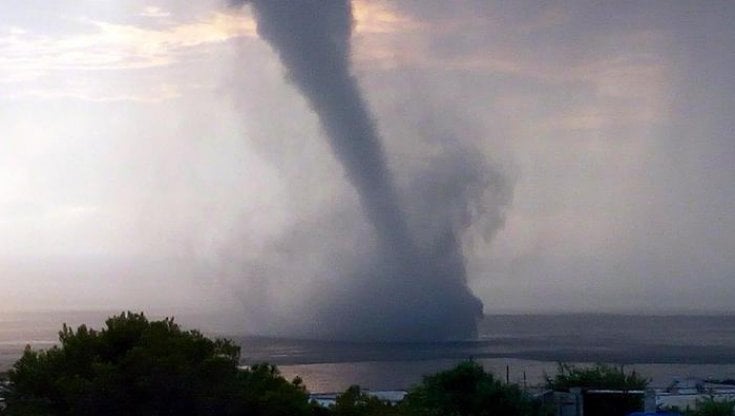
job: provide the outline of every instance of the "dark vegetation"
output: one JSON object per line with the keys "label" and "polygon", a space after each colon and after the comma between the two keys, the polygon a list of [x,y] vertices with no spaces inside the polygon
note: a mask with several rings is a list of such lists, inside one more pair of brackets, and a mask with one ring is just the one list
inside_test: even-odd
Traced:
{"label": "dark vegetation", "polygon": [[329,409],[323,409],[322,414],[326,415],[341,416],[396,416],[401,414],[397,406],[392,405],[389,403],[381,400],[362,391],[359,386],[351,386],[337,398],[335,406]]}
{"label": "dark vegetation", "polygon": [[484,371],[479,364],[470,361],[459,364],[456,368],[425,377],[422,383],[410,390],[403,402],[399,406],[404,415],[416,416],[473,415],[517,415],[521,416],[545,414],[541,406],[529,398],[517,385],[502,383],[491,374]]}
{"label": "dark vegetation", "polygon": [[735,414],[735,401],[729,400],[716,400],[712,397],[697,402],[696,410],[688,409],[681,409],[677,407],[668,408],[667,410],[680,413],[685,416],[731,416]]}
{"label": "dark vegetation", "polygon": [[10,382],[3,415],[182,415],[306,415],[311,412],[307,393],[299,379],[289,382],[282,378],[274,366],[261,365],[245,370],[238,369],[240,348],[227,340],[210,340],[197,331],[184,331],[170,319],[151,322],[142,314],[128,313],[107,319],[105,328],[97,332],[82,325],[75,331],[65,325],[59,334],[60,346],[44,351],[34,351],[28,348],[7,375]]}
{"label": "dark vegetation", "polygon": [[735,412],[735,401],[717,401],[711,398],[700,402],[697,405],[697,410],[685,412],[685,415],[690,416],[732,416]]}
{"label": "dark vegetation", "polygon": [[569,391],[570,388],[576,387],[587,389],[634,390],[644,390],[648,384],[648,380],[640,376],[634,371],[626,373],[623,368],[604,364],[598,364],[592,367],[579,368],[569,364],[559,363],[557,373],[554,377],[545,376],[547,387],[553,390],[560,391]]}

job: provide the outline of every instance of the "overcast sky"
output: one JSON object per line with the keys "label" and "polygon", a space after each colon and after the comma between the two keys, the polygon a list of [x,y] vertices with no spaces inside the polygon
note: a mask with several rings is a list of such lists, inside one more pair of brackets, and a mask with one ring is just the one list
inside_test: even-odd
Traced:
{"label": "overcast sky", "polygon": [[[485,312],[640,312],[735,311],[735,3],[728,1],[517,2],[420,0],[354,2],[353,68],[378,126],[399,187],[409,188],[414,174],[443,147],[435,143],[444,131],[478,150],[505,184],[487,191],[486,204],[502,208],[502,220],[474,218],[463,240],[471,289],[484,302]],[[339,271],[339,251],[359,240],[361,221],[355,195],[324,139],[315,116],[291,83],[273,51],[259,38],[250,8],[229,8],[224,1],[124,0],[8,0],[0,3],[0,309],[137,308],[161,311],[199,310],[241,312],[255,323],[272,313],[292,314],[300,294],[335,277],[324,277],[325,264]]]}

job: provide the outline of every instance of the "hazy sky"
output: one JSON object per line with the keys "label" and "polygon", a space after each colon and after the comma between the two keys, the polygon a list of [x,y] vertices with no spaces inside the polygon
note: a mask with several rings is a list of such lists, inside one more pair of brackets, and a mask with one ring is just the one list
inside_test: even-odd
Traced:
{"label": "hazy sky", "polygon": [[[482,200],[469,217],[463,242],[470,286],[488,313],[510,311],[581,311],[628,312],[735,311],[735,24],[735,3],[728,1],[517,2],[420,0],[374,1],[354,1],[353,68],[384,141],[388,162],[409,205],[417,174],[429,161],[455,146],[469,146],[485,158],[498,180],[482,194]],[[0,310],[64,308],[142,308],[161,311],[224,310],[248,317],[244,325],[259,326],[270,317],[298,313],[299,298],[340,278],[341,263],[356,260],[366,224],[357,207],[357,197],[328,147],[311,108],[287,79],[277,56],[257,35],[251,10],[228,7],[224,1],[124,0],[8,0],[0,4]]]}

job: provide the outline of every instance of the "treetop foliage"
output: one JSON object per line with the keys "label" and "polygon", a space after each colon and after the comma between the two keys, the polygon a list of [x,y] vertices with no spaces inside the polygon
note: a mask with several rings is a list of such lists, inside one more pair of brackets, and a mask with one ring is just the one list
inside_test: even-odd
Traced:
{"label": "treetop foliage", "polygon": [[648,384],[648,380],[639,375],[634,371],[626,373],[620,368],[605,364],[598,364],[592,367],[586,367],[580,368],[570,364],[563,363],[559,363],[557,373],[554,377],[545,376],[547,387],[554,390],[561,391],[569,391],[570,388],[597,389],[624,390],[644,390]]}
{"label": "treetop foliage", "polygon": [[405,415],[416,416],[476,416],[509,415],[524,416],[542,414],[542,409],[535,403],[515,384],[506,384],[497,379],[491,373],[485,372],[482,366],[472,361],[465,361],[453,369],[425,377],[422,383],[410,390],[401,405]]}
{"label": "treetop foliage", "polygon": [[693,416],[732,416],[735,412],[735,401],[727,400],[722,401],[711,398],[710,398],[697,402],[697,410],[693,412]]}
{"label": "treetop foliage", "polygon": [[359,386],[354,385],[349,387],[346,391],[337,397],[335,406],[331,410],[331,416],[389,416],[393,415],[398,416],[398,408],[384,401],[363,392]]}
{"label": "treetop foliage", "polygon": [[260,365],[244,371],[238,369],[241,348],[226,339],[211,340],[194,330],[184,331],[170,317],[160,321],[149,321],[144,314],[127,312],[107,320],[104,329],[97,331],[82,325],[75,330],[65,325],[59,334],[60,345],[44,351],[35,351],[27,348],[8,374],[10,385],[6,398],[8,415],[181,415],[292,415],[309,414],[308,393],[299,382],[290,383],[282,378],[274,366]]}

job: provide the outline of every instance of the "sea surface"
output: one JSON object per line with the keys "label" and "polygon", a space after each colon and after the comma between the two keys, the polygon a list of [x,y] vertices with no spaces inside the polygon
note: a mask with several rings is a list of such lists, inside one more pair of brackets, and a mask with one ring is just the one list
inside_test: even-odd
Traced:
{"label": "sea surface", "polygon": [[[207,318],[193,316],[179,321],[184,327],[199,328],[209,335],[230,338],[242,346],[243,366],[265,361],[276,364],[287,378],[301,377],[312,392],[336,392],[355,384],[375,390],[405,389],[420,381],[422,376],[451,367],[462,360],[473,359],[502,379],[507,376],[511,381],[532,386],[542,384],[545,374],[554,375],[559,361],[580,364],[603,362],[621,365],[650,379],[654,386],[666,386],[676,377],[735,379],[735,316],[661,316],[566,314],[562,315],[489,315],[481,322],[478,341],[415,343],[357,343],[258,337],[234,333],[207,324]],[[51,348],[55,343],[63,322],[75,327],[83,323],[99,329],[110,312],[35,312],[31,313],[0,313],[0,372],[9,369],[28,344],[35,349]]]}

